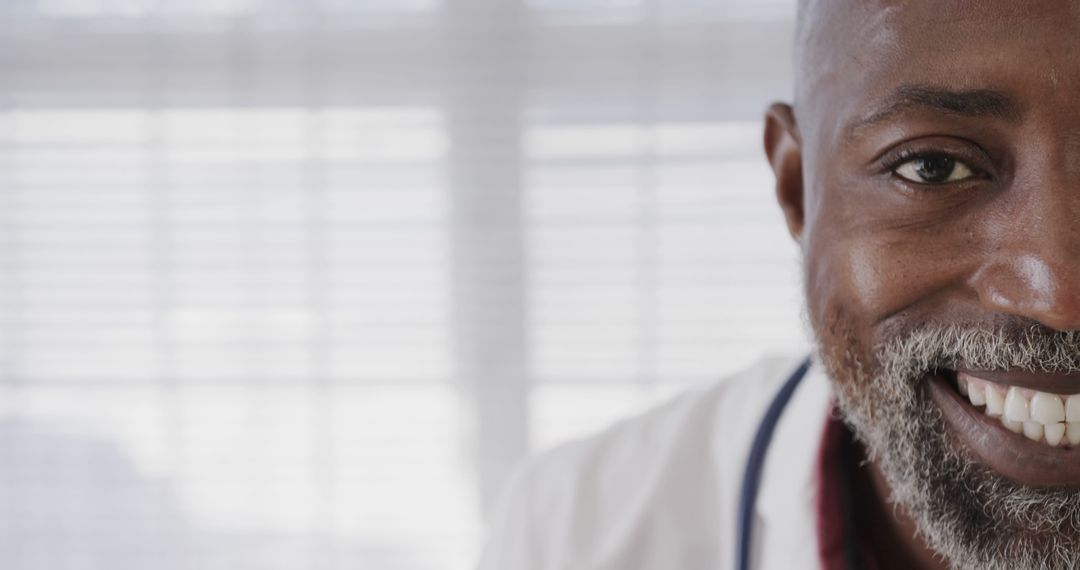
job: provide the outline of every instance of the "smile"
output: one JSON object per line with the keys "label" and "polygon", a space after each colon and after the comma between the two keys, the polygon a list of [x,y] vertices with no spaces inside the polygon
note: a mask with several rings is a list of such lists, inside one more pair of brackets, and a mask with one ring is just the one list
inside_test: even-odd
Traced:
{"label": "smile", "polygon": [[1021,433],[1032,441],[1040,441],[1051,446],[1080,445],[1080,394],[1062,395],[1000,384],[959,371],[956,375],[957,390],[969,399],[970,403],[988,416],[999,419],[1003,426],[1016,433]]}
{"label": "smile", "polygon": [[1015,371],[945,370],[932,373],[927,377],[930,397],[941,412],[953,440],[974,460],[1018,483],[1039,487],[1059,487],[1080,488],[1080,394],[1073,394],[1080,385],[1080,375],[1058,375]]}

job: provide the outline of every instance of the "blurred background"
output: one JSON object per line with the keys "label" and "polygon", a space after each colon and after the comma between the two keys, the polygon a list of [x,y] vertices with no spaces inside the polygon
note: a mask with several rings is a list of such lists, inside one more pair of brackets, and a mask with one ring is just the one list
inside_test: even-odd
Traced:
{"label": "blurred background", "polygon": [[761,117],[769,101],[790,98],[793,0],[0,0],[0,568],[20,570],[113,569],[289,569],[454,570],[472,568],[506,476],[523,456],[600,429],[692,385],[715,381],[764,355],[805,351],[794,247],[772,200],[772,178],[761,152]]}

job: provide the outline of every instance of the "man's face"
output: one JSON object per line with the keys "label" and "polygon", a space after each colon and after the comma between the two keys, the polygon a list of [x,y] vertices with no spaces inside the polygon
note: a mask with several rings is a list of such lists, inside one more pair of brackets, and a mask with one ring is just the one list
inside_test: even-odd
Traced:
{"label": "man's face", "polygon": [[[860,2],[841,19],[861,22],[824,31],[848,35],[837,43],[826,73],[805,87],[797,112],[802,138],[807,197],[803,241],[808,268],[807,298],[815,319],[824,318],[830,309],[845,309],[859,337],[878,342],[891,330],[930,320],[946,322],[988,322],[1008,317],[1062,330],[1080,329],[1080,3],[1059,0],[1033,1],[955,2],[937,0],[903,3],[900,9]],[[1039,484],[1040,473],[1013,473]]]}
{"label": "man's face", "polygon": [[[850,2],[825,0],[811,16],[797,104],[787,135],[777,134],[776,117],[767,141],[788,219],[804,250],[807,305],[822,357],[836,386],[843,412],[882,469],[898,501],[910,510],[928,541],[954,564],[977,567],[1080,563],[1080,444],[1056,408],[1066,408],[1068,394],[1080,394],[1080,335],[1066,332],[1080,330],[1080,3],[1057,0]],[[958,379],[969,379],[978,391],[1019,389],[1008,404],[1020,422],[1023,403],[1028,423],[1003,422],[998,411],[960,393]],[[791,160],[799,161],[799,176],[792,175]]]}

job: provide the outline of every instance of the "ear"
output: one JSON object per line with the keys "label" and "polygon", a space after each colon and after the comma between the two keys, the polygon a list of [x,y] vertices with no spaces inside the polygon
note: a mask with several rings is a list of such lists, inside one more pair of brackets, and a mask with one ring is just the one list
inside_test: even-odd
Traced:
{"label": "ear", "polygon": [[765,117],[764,144],[765,150],[776,180],[776,197],[785,217],[790,234],[800,243],[805,220],[804,186],[803,182],[801,141],[792,107],[783,103],[774,103],[768,110]]}

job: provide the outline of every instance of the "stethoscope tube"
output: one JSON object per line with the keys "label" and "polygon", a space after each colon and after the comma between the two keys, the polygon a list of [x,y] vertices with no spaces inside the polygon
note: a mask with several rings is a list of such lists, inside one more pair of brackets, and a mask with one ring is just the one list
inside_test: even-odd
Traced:
{"label": "stethoscope tube", "polygon": [[756,501],[760,486],[765,460],[776,426],[794,391],[805,376],[811,362],[808,356],[785,382],[769,406],[756,432],[745,468],[738,507],[736,565],[736,570],[750,570],[750,555],[752,540],[754,514]]}

